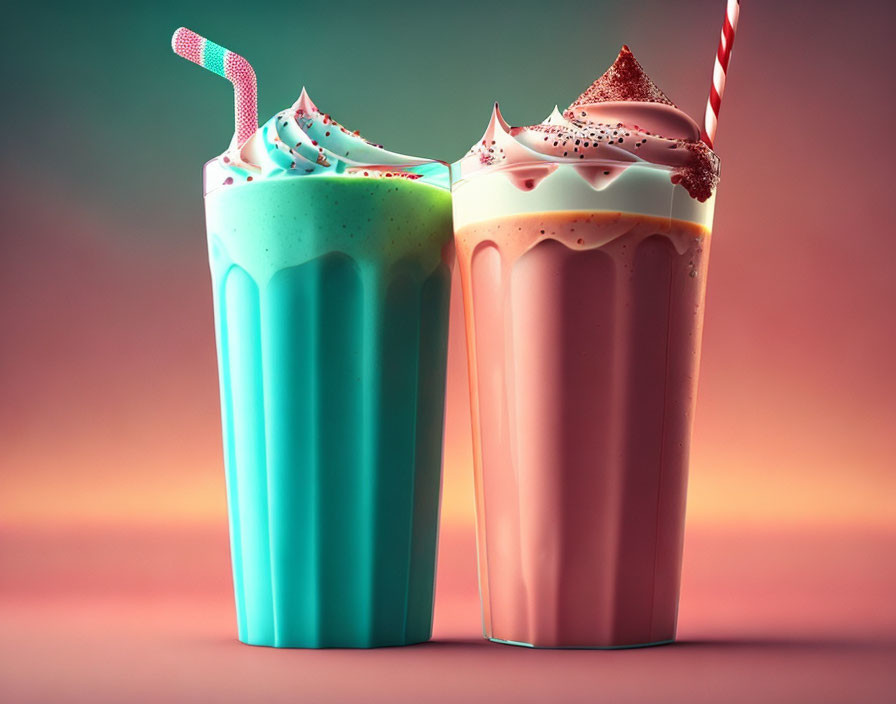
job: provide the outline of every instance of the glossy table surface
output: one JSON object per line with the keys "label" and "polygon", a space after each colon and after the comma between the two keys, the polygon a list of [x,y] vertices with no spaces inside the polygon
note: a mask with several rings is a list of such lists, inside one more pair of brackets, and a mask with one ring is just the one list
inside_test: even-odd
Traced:
{"label": "glossy table surface", "polygon": [[0,699],[9,702],[178,702],[185,701],[432,702],[476,701],[741,702],[885,702],[896,690],[896,533],[883,530],[689,526],[677,645],[628,651],[539,651],[487,643],[480,636],[472,534],[462,529],[443,528],[433,642],[420,646],[369,651],[282,651],[244,646],[236,642],[226,534],[220,527],[122,528],[102,527],[69,529],[0,529]]}

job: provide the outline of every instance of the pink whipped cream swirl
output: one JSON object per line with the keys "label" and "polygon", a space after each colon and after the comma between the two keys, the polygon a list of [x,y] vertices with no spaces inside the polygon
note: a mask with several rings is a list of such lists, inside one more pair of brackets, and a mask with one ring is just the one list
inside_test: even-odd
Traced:
{"label": "pink whipped cream swirl", "polygon": [[603,188],[633,164],[646,162],[669,168],[671,182],[683,186],[692,197],[702,202],[710,197],[719,180],[719,159],[700,139],[699,125],[671,102],[646,74],[627,46],[623,46],[614,64],[561,114],[556,109],[543,124],[525,127],[510,127],[502,117],[496,103],[491,121],[482,140],[460,161],[461,177],[491,167],[506,168],[508,176],[517,187],[529,191],[562,163],[568,163],[595,188]]}

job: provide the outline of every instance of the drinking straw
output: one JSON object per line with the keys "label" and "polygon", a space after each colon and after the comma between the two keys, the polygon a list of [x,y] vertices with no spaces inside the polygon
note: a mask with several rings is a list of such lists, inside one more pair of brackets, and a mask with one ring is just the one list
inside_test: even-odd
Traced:
{"label": "drinking straw", "polygon": [[715,58],[712,83],[705,113],[704,128],[701,134],[701,139],[712,149],[715,138],[718,124],[719,111],[726,82],[726,76],[735,36],[739,13],[739,0],[728,0],[725,18],[720,38],[718,50]]}
{"label": "drinking straw", "polygon": [[229,80],[234,88],[235,120],[235,131],[234,138],[237,147],[242,146],[245,142],[257,129],[257,92],[255,72],[247,60],[241,56],[181,26],[172,36],[172,49],[178,55]]}

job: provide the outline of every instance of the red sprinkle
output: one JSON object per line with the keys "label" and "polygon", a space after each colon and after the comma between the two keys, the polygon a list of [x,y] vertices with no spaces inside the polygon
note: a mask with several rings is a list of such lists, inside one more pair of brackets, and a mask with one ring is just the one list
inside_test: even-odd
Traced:
{"label": "red sprinkle", "polygon": [[646,74],[628,47],[623,45],[613,65],[584,92],[564,113],[567,118],[571,117],[575,109],[583,105],[611,101],[635,101],[663,103],[669,105],[674,105]]}

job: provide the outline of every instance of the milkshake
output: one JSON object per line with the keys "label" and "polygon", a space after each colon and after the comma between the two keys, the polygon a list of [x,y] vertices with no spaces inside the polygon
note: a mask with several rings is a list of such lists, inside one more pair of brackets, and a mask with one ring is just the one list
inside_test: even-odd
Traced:
{"label": "milkshake", "polygon": [[719,159],[699,140],[700,128],[654,85],[625,46],[613,66],[562,114],[557,109],[540,125],[510,128],[496,107],[483,139],[452,168],[455,238],[463,288],[472,402],[479,575],[484,635],[494,641],[539,647],[628,647],[669,642],[675,638],[684,522],[688,457],[696,390],[706,272]]}
{"label": "milkshake", "polygon": [[[453,253],[448,165],[389,152],[346,128],[318,109],[303,90],[298,101],[256,129],[250,129],[204,169],[206,216],[216,332],[233,575],[239,637],[244,643],[281,647],[365,647],[401,645],[428,640],[431,630],[440,480],[450,269]],[[230,79],[230,52],[189,45],[204,40],[183,29],[175,37],[175,51],[207,67],[222,65]],[[237,132],[255,117],[242,120],[237,82]],[[242,93],[254,98],[254,76]]]}

